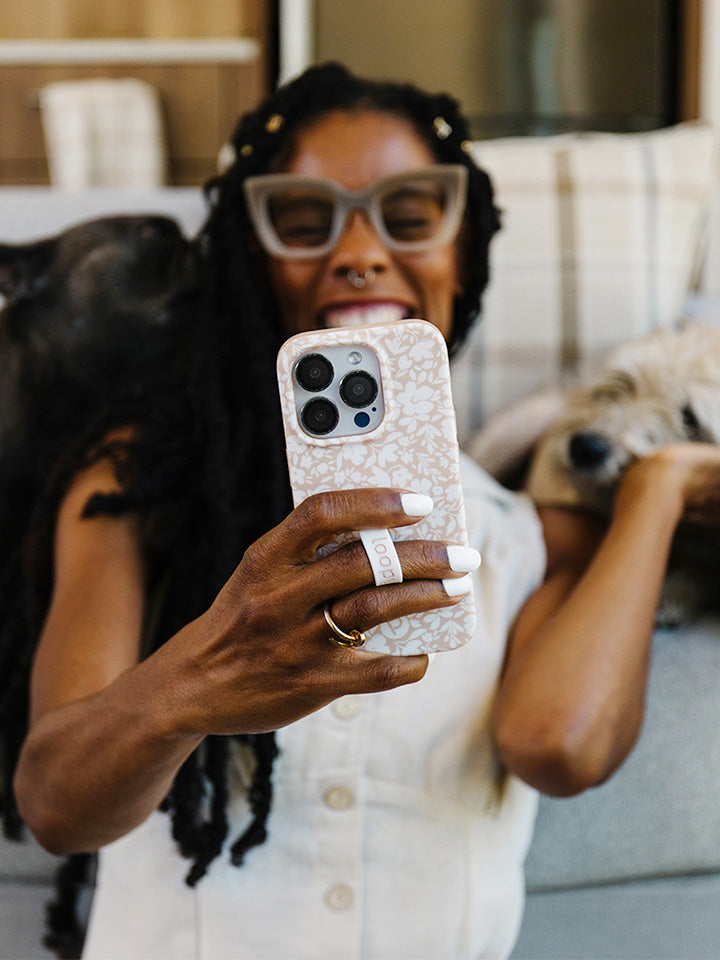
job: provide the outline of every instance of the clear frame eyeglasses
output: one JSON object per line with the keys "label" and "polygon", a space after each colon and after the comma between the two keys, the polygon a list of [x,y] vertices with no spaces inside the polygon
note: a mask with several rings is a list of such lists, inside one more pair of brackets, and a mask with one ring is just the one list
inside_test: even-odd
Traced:
{"label": "clear frame eyeglasses", "polygon": [[331,180],[291,174],[271,174],[248,177],[243,185],[249,214],[259,241],[267,253],[280,259],[310,259],[326,256],[337,243],[353,211],[361,209],[388,250],[403,253],[420,252],[452,241],[456,237],[465,209],[467,193],[467,169],[462,165],[438,164],[380,178],[363,190],[352,191]]}

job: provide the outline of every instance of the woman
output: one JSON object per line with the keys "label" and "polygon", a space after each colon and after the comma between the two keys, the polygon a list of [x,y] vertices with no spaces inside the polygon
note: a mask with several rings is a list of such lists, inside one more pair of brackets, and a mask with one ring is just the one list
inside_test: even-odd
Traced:
{"label": "woman", "polygon": [[[546,508],[540,515],[466,463],[464,481],[471,540],[484,554],[474,582],[482,616],[472,643],[435,659],[374,655],[329,644],[324,604],[337,625],[360,630],[404,614],[458,603],[442,582],[468,574],[478,560],[453,565],[445,544],[399,544],[404,583],[375,588],[367,559],[357,543],[317,561],[316,548],[339,531],[410,524],[405,490],[365,490],[315,497],[290,512],[273,368],[279,343],[297,331],[415,314],[435,323],[453,351],[466,335],[487,279],[487,246],[497,224],[489,183],[464,150],[467,131],[453,101],[401,86],[366,83],[331,65],[311,70],[241,120],[233,140],[236,159],[210,186],[211,212],[202,236],[210,300],[201,371],[180,418],[133,424],[121,417],[85,467],[70,474],[56,520],[53,587],[34,662],[30,727],[14,781],[21,813],[42,844],[61,854],[103,849],[86,954],[93,957],[505,957],[512,949],[522,909],[522,863],[530,838],[537,789],[563,796],[608,778],[632,748],[642,719],[653,618],[674,528],[688,509],[708,509],[720,466],[716,453],[697,444],[671,449],[633,467],[621,486],[612,523],[604,535],[593,518]],[[244,197],[249,178],[266,173],[300,174],[371,193],[384,178],[432,164],[462,164],[469,173],[467,212],[455,238],[424,234],[424,245],[402,245],[390,214],[322,207],[320,220],[252,222]],[[337,238],[328,240],[328,216],[340,217]]]}

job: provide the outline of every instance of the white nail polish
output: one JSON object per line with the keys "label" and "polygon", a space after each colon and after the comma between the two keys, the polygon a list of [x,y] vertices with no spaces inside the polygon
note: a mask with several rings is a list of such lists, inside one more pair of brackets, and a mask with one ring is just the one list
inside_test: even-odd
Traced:
{"label": "white nail polish", "polygon": [[478,569],[481,563],[481,556],[479,552],[472,547],[460,545],[449,545],[447,549],[448,564],[454,572],[463,573],[468,573]]}
{"label": "white nail polish", "polygon": [[466,594],[472,591],[472,578],[468,575],[458,578],[450,578],[442,580],[443,587],[447,595],[452,597]]}
{"label": "white nail polish", "polygon": [[416,517],[423,517],[428,515],[433,509],[434,505],[432,499],[428,496],[422,494],[412,493],[401,494],[401,503],[404,513],[409,516]]}

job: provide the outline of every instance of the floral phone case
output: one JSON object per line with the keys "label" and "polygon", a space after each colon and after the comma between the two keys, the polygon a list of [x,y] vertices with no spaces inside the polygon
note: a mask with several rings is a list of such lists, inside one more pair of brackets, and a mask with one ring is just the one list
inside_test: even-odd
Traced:
{"label": "floral phone case", "polygon": [[[378,486],[395,487],[429,495],[435,503],[432,513],[411,525],[390,530],[393,539],[431,539],[456,544],[467,544],[455,416],[451,393],[447,348],[441,334],[432,324],[421,320],[404,320],[380,325],[306,332],[292,337],[280,349],[277,365],[291,484],[296,505],[315,492]],[[473,593],[469,593],[456,605],[396,619],[367,630],[366,650],[403,655],[451,650],[470,640],[476,620]],[[326,431],[329,421],[321,416],[324,401],[342,408],[345,394],[351,402],[349,415],[325,435],[308,433],[308,426]],[[310,369],[310,390],[304,389],[297,378],[305,357]],[[325,378],[325,360],[334,371],[327,387],[317,387]],[[365,404],[372,391],[363,372],[379,386],[375,397]],[[337,435],[348,429],[356,431],[349,435]]]}

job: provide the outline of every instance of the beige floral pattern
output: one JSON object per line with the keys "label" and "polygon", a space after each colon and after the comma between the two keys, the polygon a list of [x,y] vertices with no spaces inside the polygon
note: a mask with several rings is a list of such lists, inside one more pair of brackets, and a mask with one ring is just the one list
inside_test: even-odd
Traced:
{"label": "beige floral pattern", "polygon": [[[467,539],[455,425],[445,342],[438,330],[426,321],[409,320],[383,325],[302,333],[290,339],[282,347],[277,361],[290,476],[296,505],[311,494],[336,489],[353,489],[377,486],[395,487],[432,496],[435,506],[430,515],[409,526],[391,530],[393,539],[433,539],[466,545]],[[377,354],[380,364],[386,416],[376,430],[357,436],[341,438],[310,437],[300,427],[295,410],[292,373],[297,358],[306,352],[341,344],[369,346]],[[407,654],[453,649],[470,640],[476,622],[473,594],[467,594],[457,606],[396,619],[367,631],[369,651]]]}

